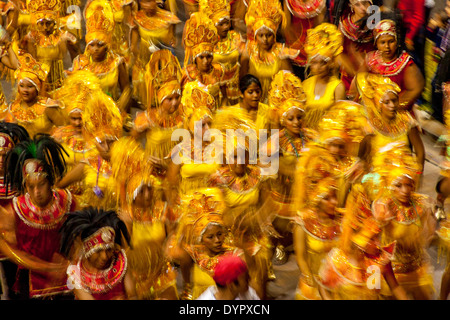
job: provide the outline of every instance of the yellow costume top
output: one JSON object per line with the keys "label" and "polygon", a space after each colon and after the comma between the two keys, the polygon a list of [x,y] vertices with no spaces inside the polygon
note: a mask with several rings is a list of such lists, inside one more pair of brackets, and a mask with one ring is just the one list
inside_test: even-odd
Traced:
{"label": "yellow costume top", "polygon": [[[431,205],[428,196],[415,193],[411,196],[410,202],[410,206],[401,205],[392,194],[380,197],[373,202],[373,210],[375,218],[379,221],[382,227],[381,241],[383,245],[396,241],[396,249],[392,261],[392,266],[398,282],[407,290],[416,287],[433,287],[433,280],[429,268],[429,258],[426,252],[424,234],[423,230],[426,228],[426,221],[431,214]],[[388,295],[392,294],[384,282],[383,285],[383,294]]]}
{"label": "yellow costume top", "polygon": [[[64,158],[66,163],[67,171],[68,172],[77,164],[82,161],[86,161],[87,159],[97,155],[98,151],[93,142],[88,139],[84,136],[77,133],[75,129],[71,126],[65,126],[57,129],[52,135],[54,139],[60,143],[68,154],[64,154]],[[69,186],[68,188],[71,193],[76,196],[80,195],[84,192],[85,188],[82,182]]]}
{"label": "yellow costume top", "polygon": [[[327,224],[323,223],[317,218],[317,214],[309,209],[305,212],[304,212],[295,217],[294,221],[304,230],[306,237],[306,241],[305,242],[307,254],[306,259],[311,272],[314,278],[318,276],[322,261],[324,260],[331,249],[337,246],[340,233],[340,227],[338,219],[332,220]],[[321,297],[318,291],[318,285],[312,278],[313,285],[307,283],[300,277],[296,295],[296,300],[320,300]]]}
{"label": "yellow costume top", "polygon": [[130,269],[136,279],[136,288],[139,299],[157,299],[161,293],[170,287],[176,288],[176,271],[165,256],[164,247],[164,242],[167,236],[164,221],[164,216],[167,210],[166,203],[159,201],[155,202],[150,210],[136,207],[131,204],[131,208],[128,210],[132,221],[131,228],[131,241],[132,247],[127,251],[127,255],[130,265]]}
{"label": "yellow costume top", "polygon": [[[180,169],[180,175],[181,177],[179,191],[181,195],[189,194],[200,188],[204,188],[208,186],[208,182],[209,178],[218,168],[218,164],[214,163],[210,164],[206,163],[195,164],[192,158],[192,162],[183,163]],[[206,160],[205,157],[201,159]]]}
{"label": "yellow costume top", "polygon": [[156,50],[155,47],[161,48],[161,46],[172,46],[170,42],[173,35],[170,32],[171,26],[182,22],[174,15],[168,11],[158,8],[154,16],[149,17],[142,10],[138,11],[133,14],[133,20],[134,26],[138,31],[140,39],[139,50],[135,63],[132,70],[133,94],[138,100],[141,103],[145,106],[147,105],[146,86],[144,79],[145,67],[149,60],[152,53]]}
{"label": "yellow costume top", "polygon": [[36,103],[31,106],[28,106],[22,103],[20,99],[13,102],[10,106],[10,113],[13,118],[13,122],[17,123],[25,128],[32,137],[37,133],[44,133],[51,134],[55,127],[48,117],[46,113],[46,108],[53,108],[56,110],[60,110],[60,106],[53,100],[49,99],[41,98]]}
{"label": "yellow costume top", "polygon": [[147,154],[163,159],[170,156],[171,150],[176,146],[177,142],[171,140],[173,131],[182,127],[184,121],[179,113],[178,113],[171,118],[160,121],[157,118],[155,114],[157,111],[153,109],[149,116],[147,111],[138,112],[134,121],[134,126],[138,132],[146,132],[145,150]]}
{"label": "yellow costume top", "polygon": [[75,36],[68,32],[64,32],[56,31],[52,34],[48,36],[42,34],[36,31],[32,31],[28,34],[34,41],[36,48],[36,59],[40,62],[50,66],[49,72],[46,80],[47,90],[50,94],[53,94],[55,90],[59,89],[62,85],[65,77],[64,70],[64,58],[66,54],[64,43],[68,41],[74,43],[77,41]]}
{"label": "yellow costume top", "polygon": [[213,61],[220,64],[224,67],[226,76],[224,77],[229,80],[226,84],[226,94],[229,101],[233,102],[239,100],[239,64],[240,52],[243,42],[239,33],[233,30],[228,32],[227,38],[223,41],[219,41],[216,45],[214,49],[214,56]]}
{"label": "yellow costume top", "polygon": [[260,80],[262,87],[262,91],[261,102],[268,104],[268,95],[273,76],[281,70],[281,63],[283,59],[293,59],[298,55],[299,51],[285,47],[284,44],[276,43],[272,46],[271,51],[267,53],[265,57],[261,57],[259,48],[257,42],[248,42],[246,47],[249,57],[249,68],[248,73],[255,75]]}
{"label": "yellow costume top", "polygon": [[81,70],[85,70],[90,71],[96,75],[99,79],[102,90],[116,101],[120,98],[119,77],[119,66],[122,62],[123,58],[117,54],[112,52],[108,52],[106,57],[104,61],[98,62],[94,62],[91,57],[87,54],[82,54],[76,57],[73,62],[73,71]]}
{"label": "yellow costume top", "polygon": [[[269,130],[271,121],[269,113],[269,106],[266,104],[260,102],[258,106],[258,109],[256,115],[252,120],[254,121],[256,128],[256,130],[265,129]],[[238,108],[243,109],[240,103],[235,105],[231,106],[231,108]],[[270,134],[270,132],[267,133]]]}
{"label": "yellow costume top", "polygon": [[404,156],[414,158],[414,156],[409,145],[409,140],[408,136],[411,129],[417,126],[417,121],[408,113],[402,113],[397,113],[395,121],[383,128],[377,128],[372,122],[372,126],[374,135],[372,141],[372,152],[371,157],[374,167],[381,166],[383,158],[383,151],[388,148],[396,149],[403,153]]}
{"label": "yellow costume top", "polygon": [[304,123],[305,127],[313,129],[317,129],[318,122],[320,121],[326,112],[335,102],[335,92],[336,88],[342,81],[336,77],[332,76],[327,84],[325,92],[322,96],[316,96],[315,91],[317,76],[313,76],[303,81],[303,86],[306,96],[306,106]]}
{"label": "yellow costume top", "polygon": [[123,7],[128,4],[122,0],[112,0],[111,3],[113,10],[114,22],[114,31],[112,37],[111,50],[121,56],[125,61],[127,65],[130,61],[130,53],[128,40],[128,36],[124,27],[125,19],[125,13]]}

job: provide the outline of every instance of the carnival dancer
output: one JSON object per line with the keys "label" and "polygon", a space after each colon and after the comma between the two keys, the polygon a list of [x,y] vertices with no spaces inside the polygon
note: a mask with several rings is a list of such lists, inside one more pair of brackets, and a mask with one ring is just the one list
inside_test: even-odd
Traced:
{"label": "carnival dancer", "polygon": [[[5,165],[5,159],[8,152],[14,148],[14,146],[23,141],[29,139],[28,132],[23,127],[13,123],[0,122],[0,202],[0,206],[5,208],[10,206],[13,198],[17,196],[17,192],[9,186],[7,189],[4,181]],[[16,297],[12,289],[17,271],[17,265],[2,255],[0,258],[0,268],[2,294],[2,299],[6,299],[14,300]],[[2,225],[5,223],[2,215]]]}
{"label": "carnival dancer", "polygon": [[293,229],[294,245],[297,263],[301,272],[300,278],[296,291],[296,300],[320,300],[321,298],[316,280],[321,263],[331,249],[337,245],[340,233],[340,223],[342,218],[337,210],[337,185],[334,177],[327,177],[318,182],[311,196],[311,200],[305,208],[298,212]]}
{"label": "carnival dancer", "polygon": [[316,186],[323,179],[331,177],[336,180],[336,196],[338,200],[337,207],[341,208],[345,207],[346,200],[350,189],[369,169],[365,161],[359,157],[367,143],[367,121],[361,114],[362,105],[349,101],[339,101],[330,108],[319,123],[316,141],[310,144],[308,151],[304,152],[298,163],[296,170],[293,189],[294,199],[294,210],[301,211],[309,207],[311,202],[310,195],[315,193]]}
{"label": "carnival dancer", "polygon": [[373,31],[376,50],[367,53],[365,62],[359,71],[362,72],[368,72],[378,74],[389,78],[399,86],[401,90],[399,96],[400,110],[405,110],[410,112],[414,117],[413,108],[414,104],[422,92],[425,83],[424,78],[419,68],[408,53],[402,49],[404,45],[402,36],[401,21],[396,18],[396,16],[383,15],[381,20],[376,26]]}
{"label": "carnival dancer", "polygon": [[76,37],[68,31],[63,31],[67,28],[64,23],[65,19],[61,14],[61,10],[63,5],[63,1],[58,0],[56,1],[27,1],[27,9],[30,14],[31,27],[30,31],[25,37],[26,46],[25,50],[41,63],[45,63],[49,68],[48,75],[45,83],[47,92],[52,98],[57,99],[57,91],[62,85],[65,76],[64,69],[64,59],[69,52],[72,61],[79,53],[79,45]]}
{"label": "carnival dancer", "polygon": [[269,223],[269,208],[265,206],[265,201],[270,195],[266,177],[262,174],[261,169],[257,164],[258,144],[258,137],[255,125],[245,110],[241,108],[229,107],[223,110],[218,111],[212,125],[214,129],[218,129],[223,133],[224,143],[224,164],[209,178],[208,186],[218,188],[221,192],[227,209],[223,213],[223,223],[232,233],[235,245],[244,251],[251,279],[250,283],[261,299],[265,299],[267,295],[267,281],[273,277],[273,272],[271,260],[272,256],[271,242],[267,231]]}
{"label": "carnival dancer", "polygon": [[144,150],[137,141],[130,137],[121,137],[113,146],[111,153],[111,159],[113,176],[117,182],[118,192],[120,199],[118,213],[120,217],[126,224],[131,237],[130,242],[131,246],[126,252],[129,264],[129,269],[136,281],[136,292],[138,299],[147,300],[178,300],[177,283],[177,272],[166,254],[166,240],[176,227],[176,218],[172,213],[164,198],[161,177],[157,175],[156,169],[151,162],[146,161],[147,157]]}
{"label": "carnival dancer", "polygon": [[276,35],[279,29],[285,27],[286,23],[284,14],[279,1],[268,1],[256,0],[250,2],[245,18],[249,34],[247,35],[248,41],[240,59],[240,78],[249,73],[255,75],[260,80],[263,90],[261,100],[262,103],[267,103],[272,77],[281,70],[285,70],[292,71],[291,63],[289,59],[294,59],[299,54],[298,50],[292,49],[287,47],[283,44],[276,41]]}
{"label": "carnival dancer", "polygon": [[38,133],[51,134],[57,127],[65,124],[65,118],[62,110],[62,106],[60,102],[47,97],[45,90],[45,82],[48,72],[47,66],[38,62],[29,54],[24,54],[19,57],[20,66],[15,72],[15,77],[18,84],[17,94],[15,99],[10,105],[9,111],[12,117],[11,121],[23,126],[28,132],[31,137]]}
{"label": "carnival dancer", "polygon": [[[91,72],[86,70],[81,70],[71,74],[65,79],[64,84],[59,93],[60,100],[65,106],[64,111],[68,125],[60,127],[53,133],[52,137],[62,145],[67,153],[64,156],[67,168],[67,172],[71,171],[80,161],[85,161],[93,156],[99,154],[92,137],[86,131],[83,125],[83,115],[85,107],[92,94],[101,89],[99,80],[97,76]],[[85,186],[82,182],[73,184],[67,187],[75,197],[82,195],[85,190]]]}
{"label": "carnival dancer", "polygon": [[210,128],[214,117],[212,111],[215,106],[215,100],[202,85],[197,82],[190,82],[184,90],[182,100],[184,119],[184,127],[189,133],[189,137],[184,135],[180,136],[183,140],[172,149],[165,182],[166,188],[167,198],[171,206],[176,206],[180,197],[190,194],[199,188],[206,188],[209,176],[216,171],[220,162],[218,161],[220,154],[214,154],[214,152],[208,152],[211,141]]}
{"label": "carnival dancer", "polygon": [[76,300],[133,300],[137,299],[134,280],[129,270],[128,261],[124,248],[130,239],[127,229],[124,223],[118,216],[116,212],[89,207],[79,211],[72,211],[65,214],[66,220],[60,228],[61,238],[60,250],[71,262],[67,269],[68,282],[72,287]]}
{"label": "carnival dancer", "polygon": [[226,88],[225,84],[230,80],[233,73],[228,74],[222,64],[214,61],[214,51],[219,39],[217,29],[211,19],[203,12],[196,12],[186,21],[183,32],[183,44],[185,48],[185,54],[183,68],[183,75],[181,83],[182,91],[188,82],[196,81],[205,86],[216,101],[216,109],[228,104]]}
{"label": "carnival dancer", "polygon": [[279,130],[271,135],[266,146],[268,156],[278,152],[277,158],[278,166],[278,171],[274,172],[270,169],[266,172],[272,177],[269,181],[271,204],[273,208],[272,225],[276,231],[271,238],[275,248],[275,263],[284,264],[288,258],[288,247],[292,248],[292,236],[291,223],[295,213],[292,206],[295,196],[292,191],[296,166],[303,153],[307,150],[311,141],[315,139],[317,133],[304,127],[303,122],[305,114],[304,107],[305,96],[303,90],[301,80],[291,72],[282,70],[274,76],[269,94],[269,103],[271,110],[271,118],[276,120]]}
{"label": "carnival dancer", "polygon": [[130,38],[131,62],[130,61],[133,89],[133,98],[140,104],[142,109],[146,109],[147,103],[146,99],[147,97],[146,86],[144,76],[145,72],[145,68],[150,58],[151,54],[159,49],[168,49],[172,51],[176,48],[175,26],[182,21],[178,17],[169,11],[159,8],[156,0],[137,0],[137,10],[133,10]]}
{"label": "carnival dancer", "polygon": [[146,110],[137,113],[135,118],[132,132],[132,136],[144,145],[147,156],[161,171],[161,175],[167,170],[170,152],[176,144],[171,138],[174,130],[183,128],[184,123],[183,114],[183,108],[181,104],[181,68],[178,60],[168,49],[162,49],[153,53],[146,67],[145,79],[147,84],[148,102]]}
{"label": "carnival dancer", "polygon": [[226,84],[226,96],[228,101],[228,105],[233,105],[239,102],[239,58],[244,47],[245,43],[240,34],[231,28],[231,6],[228,0],[201,0],[199,3],[199,11],[205,13],[212,21],[216,28],[219,39],[214,48],[213,62],[222,64],[229,80]]}
{"label": "carnival dancer", "polygon": [[96,0],[91,0],[87,5],[84,12],[86,21],[86,33],[85,38],[86,44],[86,48],[84,53],[76,57],[73,61],[72,72],[79,70],[85,70],[90,71],[96,75],[99,79],[102,90],[114,100],[124,116],[130,112],[131,85],[130,85],[127,67],[123,57],[118,54],[112,49],[113,41],[113,35],[115,26],[113,5],[110,1]]}
{"label": "carnival dancer", "polygon": [[112,176],[112,172],[110,158],[111,156],[110,151],[111,147],[116,140],[122,136],[123,130],[123,119],[119,109],[111,97],[107,95],[99,88],[90,94],[87,102],[84,107],[82,118],[83,126],[87,135],[94,144],[97,150],[90,157],[79,162],[58,182],[58,187],[65,188],[73,184],[82,182],[85,186],[83,194],[79,196],[80,206],[85,207],[90,206],[94,206],[102,208],[106,210],[116,210],[118,202],[116,183]]}
{"label": "carnival dancer", "polygon": [[308,61],[306,52],[305,51],[305,44],[308,30],[313,28],[326,21],[326,11],[327,3],[323,0],[311,0],[307,1],[291,0],[285,0],[283,6],[286,18],[286,27],[283,33],[286,40],[286,44],[289,48],[300,50],[300,54],[292,60],[293,71],[300,79],[305,80],[305,69]]}
{"label": "carnival dancer", "polygon": [[346,64],[340,68],[341,78],[347,91],[350,89],[351,83],[354,76],[364,63],[366,54],[374,50],[374,41],[372,31],[360,21],[366,17],[369,6],[373,5],[373,0],[340,0],[334,1],[333,16],[334,20],[333,23],[338,26],[339,30],[343,35],[343,50],[342,55],[350,64],[348,68]]}
{"label": "carnival dancer", "polygon": [[364,106],[363,113],[371,127],[371,131],[369,143],[370,147],[367,152],[363,157],[367,159],[369,164],[376,169],[376,167],[382,167],[384,163],[377,161],[384,158],[382,156],[384,148],[396,148],[406,157],[413,158],[417,165],[419,175],[423,172],[425,158],[424,149],[424,145],[419,133],[416,120],[407,112],[401,112],[400,102],[401,96],[401,90],[398,85],[385,76],[369,73],[358,73],[355,79],[360,97],[361,102]]}
{"label": "carnival dancer", "polygon": [[67,261],[59,253],[60,238],[59,229],[65,218],[65,213],[76,209],[77,205],[69,191],[55,188],[55,183],[65,173],[65,165],[63,156],[64,150],[61,145],[47,135],[38,134],[31,140],[25,140],[16,145],[7,155],[6,160],[5,182],[7,186],[20,193],[13,198],[11,205],[1,209],[3,218],[9,217],[10,219],[7,224],[2,224],[2,232],[1,247],[4,254],[19,266],[20,271],[17,275],[13,290],[19,292],[23,299],[52,297],[57,298],[63,298],[65,294],[69,292],[67,285],[67,278],[64,271],[67,267]]}
{"label": "carnival dancer", "polygon": [[[436,221],[432,211],[433,206],[428,196],[416,192],[416,174],[417,170],[413,163],[409,163],[402,158],[398,159],[392,156],[393,165],[385,167],[385,170],[381,171],[381,176],[385,179],[386,187],[379,197],[373,202],[372,207],[373,216],[378,221],[381,228],[381,246],[396,240],[396,247],[392,260],[392,267],[397,281],[414,300],[428,300],[433,298],[433,282],[430,261],[426,251],[435,232]],[[393,298],[393,292],[382,282],[381,287],[381,298]],[[397,157],[402,156],[397,153]]]}
{"label": "carnival dancer", "polygon": [[[0,29],[0,69],[4,69],[3,73],[9,81],[10,75],[19,67],[19,63],[16,55],[13,49],[12,44],[10,40],[6,30],[2,27]],[[8,121],[11,121],[11,117],[8,111],[9,105],[7,100],[4,94],[2,87],[0,85],[0,119]]]}
{"label": "carnival dancer", "polygon": [[308,59],[307,68],[310,69],[312,76],[308,76],[303,82],[303,88],[306,95],[305,114],[304,124],[306,128],[317,130],[318,123],[328,109],[336,102],[346,98],[344,85],[340,79],[336,74],[336,69],[338,68],[337,57],[343,52],[343,37],[341,32],[334,25],[327,23],[323,23],[312,29],[308,30],[304,49],[307,54]]}
{"label": "carnival dancer", "polygon": [[222,218],[222,214],[225,207],[221,193],[217,188],[205,188],[198,190],[190,195],[183,198],[181,203],[183,214],[181,218],[175,235],[171,240],[170,257],[179,263],[183,279],[183,291],[181,297],[184,300],[195,300],[209,287],[215,284],[213,277],[214,273],[214,269],[221,257],[231,254],[236,254],[242,257],[243,252],[233,244],[232,236],[225,226]]}

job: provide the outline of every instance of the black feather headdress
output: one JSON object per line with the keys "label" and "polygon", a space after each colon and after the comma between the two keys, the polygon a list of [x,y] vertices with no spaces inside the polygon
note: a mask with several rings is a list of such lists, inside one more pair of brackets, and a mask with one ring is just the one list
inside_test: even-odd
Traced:
{"label": "black feather headdress", "polygon": [[33,139],[27,139],[20,142],[11,150],[7,153],[5,161],[5,176],[4,178],[6,186],[10,184],[13,189],[19,191],[24,191],[24,182],[23,169],[26,161],[32,159],[39,160],[42,165],[47,178],[52,186],[54,185],[56,179],[61,177],[65,174],[66,168],[64,154],[67,154],[62,145],[57,142],[48,134],[36,134]]}
{"label": "black feather headdress", "polygon": [[92,207],[89,207],[82,210],[66,213],[66,218],[60,229],[61,239],[60,252],[68,258],[72,247],[79,236],[83,242],[84,241],[89,238],[99,230],[105,227],[109,227],[113,229],[115,233],[114,243],[121,246],[124,244],[123,239],[129,244],[130,242],[130,237],[126,225],[119,217],[115,211],[111,210],[105,210]]}
{"label": "black feather headdress", "polygon": [[2,133],[6,134],[11,137],[15,145],[16,145],[22,141],[29,139],[30,137],[27,131],[23,126],[13,123],[9,123],[4,121],[0,121],[0,133]]}

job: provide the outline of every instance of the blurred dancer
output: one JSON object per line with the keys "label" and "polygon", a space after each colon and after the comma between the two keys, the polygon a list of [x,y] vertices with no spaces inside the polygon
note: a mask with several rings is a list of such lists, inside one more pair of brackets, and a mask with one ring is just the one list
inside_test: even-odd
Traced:
{"label": "blurred dancer", "polygon": [[299,54],[298,50],[288,48],[283,44],[276,41],[276,36],[279,28],[284,28],[286,24],[285,16],[279,1],[268,1],[256,0],[250,2],[248,9],[245,16],[245,20],[248,30],[246,47],[241,56],[240,65],[240,79],[248,73],[257,77],[262,85],[262,93],[261,102],[267,104],[271,81],[273,76],[281,70],[285,70],[292,71],[291,63],[289,59],[294,59]]}
{"label": "blurred dancer", "polygon": [[303,88],[306,94],[305,113],[304,126],[307,128],[317,130],[317,126],[324,114],[331,106],[335,102],[346,98],[345,91],[345,86],[336,74],[337,64],[337,57],[343,52],[343,37],[341,32],[334,25],[327,23],[323,23],[312,29],[308,30],[305,46],[305,51],[307,54],[308,60],[307,67],[310,69],[312,76],[308,76],[303,83]]}

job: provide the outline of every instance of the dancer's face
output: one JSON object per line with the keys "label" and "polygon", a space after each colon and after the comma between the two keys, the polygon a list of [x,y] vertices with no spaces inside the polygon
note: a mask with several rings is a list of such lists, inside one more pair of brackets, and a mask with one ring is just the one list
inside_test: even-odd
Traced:
{"label": "dancer's face", "polygon": [[25,186],[26,191],[30,196],[30,198],[33,204],[39,207],[43,207],[47,206],[50,202],[52,198],[52,187],[48,179],[44,176],[41,175],[36,177],[30,177],[26,179]]}
{"label": "dancer's face", "polygon": [[42,19],[37,22],[37,27],[40,32],[46,35],[49,35],[53,33],[55,29],[56,24],[54,20],[46,19]]}
{"label": "dancer's face", "polygon": [[81,134],[82,130],[82,124],[83,126],[82,120],[82,116],[81,112],[77,111],[74,111],[69,114],[69,124],[77,130],[75,131],[79,134]]}
{"label": "dancer's face", "polygon": [[30,81],[26,79],[22,79],[19,83],[18,87],[18,91],[23,101],[27,103],[32,102],[36,99],[38,95],[38,91],[35,85]]}
{"label": "dancer's face", "polygon": [[310,62],[310,66],[311,74],[320,77],[324,77],[329,75],[330,73],[331,65],[330,61],[321,56],[317,55],[318,56],[313,57]]}
{"label": "dancer's face", "polygon": [[396,117],[397,109],[398,111],[399,101],[398,96],[392,92],[388,92],[383,95],[383,96],[380,101],[380,112],[383,118],[390,120],[394,119]]}
{"label": "dancer's face", "polygon": [[104,270],[108,268],[111,264],[114,254],[114,249],[110,248],[109,249],[101,250],[92,254],[91,256],[87,258],[88,261],[90,265],[94,268],[98,270]]}
{"label": "dancer's face", "polygon": [[199,71],[205,73],[210,71],[212,66],[213,56],[213,55],[207,53],[203,53],[195,58],[195,63]]}
{"label": "dancer's face", "polygon": [[328,143],[328,149],[331,155],[337,159],[341,159],[345,157],[347,153],[346,148],[346,144],[344,140],[342,139],[335,139]]}
{"label": "dancer's face", "polygon": [[231,27],[231,23],[229,19],[223,19],[220,21],[215,25],[219,36],[221,39],[226,38]]}
{"label": "dancer's face", "polygon": [[367,10],[371,4],[370,3],[369,1],[354,1],[354,3],[350,5],[353,9],[354,14],[359,17],[363,17],[367,14]]}
{"label": "dancer's face", "polygon": [[93,60],[97,62],[102,61],[105,59],[108,47],[107,46],[106,42],[101,41],[97,40],[94,40],[89,43],[88,48],[89,52],[91,55]]}
{"label": "dancer's face", "polygon": [[135,205],[140,208],[148,208],[151,206],[153,197],[153,190],[151,186],[145,185],[143,185],[140,191],[137,195],[134,201]]}
{"label": "dancer's face", "polygon": [[223,245],[225,238],[225,231],[223,227],[218,225],[211,224],[209,225],[208,225],[202,236],[202,242],[205,246],[208,251],[213,255],[215,255],[223,251]]}
{"label": "dancer's face", "polygon": [[172,94],[164,98],[162,102],[161,103],[161,107],[164,113],[169,114],[173,114],[178,109],[181,99],[181,95],[178,93],[172,93]]}
{"label": "dancer's face", "polygon": [[286,114],[284,117],[283,125],[290,134],[294,135],[298,135],[301,133],[302,127],[302,121],[304,114],[302,111],[297,108],[291,108]]}
{"label": "dancer's face", "polygon": [[257,84],[253,82],[245,90],[242,94],[243,103],[253,109],[257,109],[258,108],[262,93],[262,91],[261,87]]}
{"label": "dancer's face", "polygon": [[257,32],[256,36],[256,40],[258,44],[259,47],[264,50],[268,51],[271,49],[275,42],[275,35],[269,30],[265,28],[263,28]]}
{"label": "dancer's face", "polygon": [[376,44],[377,48],[381,53],[382,57],[386,60],[392,60],[396,57],[397,53],[397,48],[398,44],[397,40],[394,36],[385,34],[383,34],[377,39]]}
{"label": "dancer's face", "polygon": [[398,179],[395,182],[392,186],[392,191],[395,198],[399,201],[404,204],[409,204],[411,195],[414,190],[414,181],[406,176],[403,176]]}
{"label": "dancer's face", "polygon": [[327,215],[331,217],[334,217],[336,208],[338,202],[337,197],[336,191],[333,187],[333,189],[330,189],[329,193],[319,201],[319,210]]}
{"label": "dancer's face", "polygon": [[151,16],[155,14],[157,10],[157,4],[156,0],[140,0],[139,3],[139,4],[141,8],[145,13],[146,15]]}

